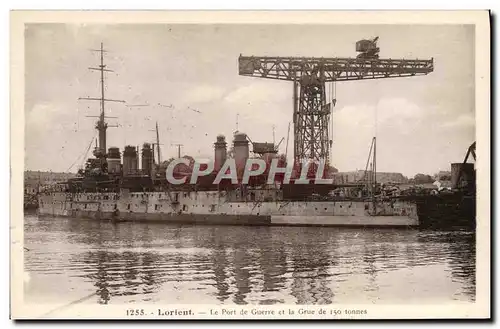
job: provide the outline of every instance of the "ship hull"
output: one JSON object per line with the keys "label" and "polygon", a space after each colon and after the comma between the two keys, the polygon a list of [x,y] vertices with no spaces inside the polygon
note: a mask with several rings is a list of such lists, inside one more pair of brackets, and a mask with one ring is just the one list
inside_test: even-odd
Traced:
{"label": "ship hull", "polygon": [[419,227],[416,205],[410,202],[404,201],[381,202],[377,204],[377,215],[373,215],[373,203],[368,201],[237,201],[230,201],[217,192],[181,192],[174,195],[158,192],[126,193],[122,194],[112,193],[49,193],[40,195],[39,216],[63,216],[77,218],[86,218],[119,222],[125,221],[219,225],[295,226],[338,226],[361,227]]}
{"label": "ship hull", "polygon": [[437,230],[449,229],[453,230],[458,229],[475,230],[476,226],[476,200],[475,196],[463,195],[460,193],[446,195],[428,196],[416,199],[417,208],[417,212],[419,216],[420,224],[421,228]]}
{"label": "ship hull", "polygon": [[419,225],[417,220],[402,216],[349,216],[278,216],[256,215],[234,215],[226,214],[222,215],[216,214],[212,215],[202,214],[177,214],[131,213],[121,214],[119,218],[113,216],[113,213],[106,213],[90,211],[77,211],[57,214],[47,213],[39,213],[40,216],[57,216],[101,220],[119,222],[140,222],[163,223],[195,224],[202,225],[232,225],[255,226],[322,226],[355,227],[415,227]]}

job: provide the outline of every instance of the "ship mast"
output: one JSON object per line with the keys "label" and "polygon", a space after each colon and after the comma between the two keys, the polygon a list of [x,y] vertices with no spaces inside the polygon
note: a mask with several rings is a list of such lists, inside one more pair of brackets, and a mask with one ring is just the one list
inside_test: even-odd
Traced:
{"label": "ship mast", "polygon": [[156,122],[156,126],[155,130],[148,130],[156,133],[156,142],[153,142],[153,151],[154,153],[154,148],[155,144],[157,146],[158,164],[159,166],[161,163],[161,156],[160,145],[159,135],[158,122]]}
{"label": "ship mast", "polygon": [[370,190],[372,199],[373,207],[373,215],[377,214],[376,213],[376,189],[377,183],[376,174],[377,170],[376,157],[376,137],[373,137],[366,165],[364,174],[362,179],[365,183],[366,188]]}
{"label": "ship mast", "polygon": [[99,147],[102,154],[106,154],[106,131],[108,126],[105,121],[105,117],[104,86],[104,72],[105,68],[103,56],[104,51],[103,47],[103,43],[101,41],[100,58],[100,64],[99,68],[100,72],[101,96],[100,102],[101,104],[101,108],[99,121],[97,123],[96,127],[99,133]]}
{"label": "ship mast", "polygon": [[[79,98],[79,100],[83,100],[100,101],[100,115],[97,117],[99,118],[95,126],[98,131],[99,137],[99,143],[94,151],[94,155],[98,158],[102,160],[106,160],[106,132],[108,127],[118,127],[115,125],[111,126],[106,123],[105,118],[113,118],[105,115],[105,102],[117,102],[126,103],[122,100],[106,99],[105,97],[104,76],[104,72],[113,72],[115,71],[105,68],[107,67],[104,63],[104,53],[107,52],[103,47],[102,41],[100,49],[92,50],[100,53],[100,65],[97,67],[89,67],[90,70],[100,71],[100,88],[101,94],[99,98],[91,97]],[[91,117],[96,117],[94,116],[88,116]]]}
{"label": "ship mast", "polygon": [[159,135],[158,124],[156,121],[156,129],[157,149],[158,158],[158,162],[159,166],[161,163],[161,159],[160,146]]}

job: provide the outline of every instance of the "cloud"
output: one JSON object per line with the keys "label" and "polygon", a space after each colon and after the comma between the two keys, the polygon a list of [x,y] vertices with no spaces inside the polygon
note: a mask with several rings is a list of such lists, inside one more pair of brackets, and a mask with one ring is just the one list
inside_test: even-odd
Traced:
{"label": "cloud", "polygon": [[414,102],[403,98],[383,98],[373,105],[362,103],[354,104],[340,108],[332,114],[333,138],[332,159],[333,165],[338,167],[341,171],[348,171],[365,167],[372,138],[376,135],[378,143],[378,163],[380,171],[398,171],[403,172],[405,167],[409,167],[409,164],[416,161],[417,154],[408,154],[407,149],[415,149],[419,146],[415,144],[415,136],[426,130],[429,136],[433,133],[428,126],[423,124],[426,117],[426,112]]}
{"label": "cloud", "polygon": [[47,103],[36,103],[30,110],[26,112],[26,126],[28,131],[32,133],[32,130],[45,129],[50,125],[53,125],[55,120],[61,113],[59,109],[55,106],[51,104]]}
{"label": "cloud", "polygon": [[400,120],[420,120],[425,114],[423,110],[416,104],[406,99],[402,98],[383,98],[378,102],[377,107],[377,118],[379,122],[384,122],[391,121],[397,118]]}
{"label": "cloud", "polygon": [[[290,88],[279,88],[279,85],[274,82],[266,81],[262,79],[254,83],[240,87],[228,94],[224,99],[225,102],[232,104],[243,103],[241,104],[258,103],[274,103],[281,102],[289,98],[291,103],[292,93],[292,88],[290,83]],[[287,85],[283,81],[282,84]]]}
{"label": "cloud", "polygon": [[200,103],[204,103],[214,101],[218,101],[222,98],[226,91],[223,87],[209,85],[203,84],[205,85],[200,85],[190,89],[186,92],[182,99],[182,102],[188,104]]}
{"label": "cloud", "polygon": [[92,124],[82,124],[78,130],[77,116],[77,112],[68,109],[60,104],[41,102],[34,105],[31,110],[26,112],[25,149],[25,158],[28,164],[37,164],[39,168],[45,170],[49,169],[55,171],[65,171],[82,153],[87,147],[95,131]]}
{"label": "cloud", "polygon": [[404,98],[383,98],[374,105],[365,104],[365,103],[349,105],[336,110],[333,116],[334,124],[345,126],[349,129],[355,129],[358,133],[362,131],[373,135],[377,132],[388,129],[399,134],[408,134],[412,132],[414,128],[420,125],[428,113],[416,104]]}
{"label": "cloud", "polygon": [[444,128],[470,128],[475,127],[475,119],[473,115],[471,114],[462,114],[454,119],[444,123],[441,126]]}

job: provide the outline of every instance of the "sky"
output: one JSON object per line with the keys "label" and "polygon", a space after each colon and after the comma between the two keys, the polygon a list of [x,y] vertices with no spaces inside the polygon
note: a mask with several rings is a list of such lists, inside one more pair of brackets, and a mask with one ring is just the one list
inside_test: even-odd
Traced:
{"label": "sky", "polygon": [[[28,24],[25,31],[25,165],[27,170],[75,171],[83,164],[89,144],[96,135],[95,122],[99,113],[99,103],[77,99],[81,97],[100,97],[99,72],[87,69],[99,64],[98,54],[91,51],[104,42],[106,66],[114,71],[106,75],[105,88],[106,98],[123,100],[127,103],[107,103],[106,115],[117,117],[108,119],[109,124],[119,126],[108,129],[108,147],[138,146],[155,140],[154,127],[158,121],[163,160],[177,155],[177,143],[182,143],[182,154],[203,158],[213,158],[213,144],[218,134],[224,134],[229,142],[235,130],[243,131],[255,142],[272,142],[274,125],[276,143],[284,137],[279,153],[285,153],[288,126],[292,118],[292,82],[238,76],[238,55],[280,56],[355,57],[355,41],[379,36],[380,58],[434,59],[434,72],[425,76],[336,83],[336,106],[333,111],[333,143],[330,163],[342,172],[365,168],[372,137],[377,136],[377,170],[383,172],[399,172],[411,177],[418,173],[432,174],[442,170],[450,170],[450,163],[463,161],[468,147],[475,139],[474,25],[220,25],[140,24],[132,25]],[[288,157],[293,158],[293,128],[289,130]]]}

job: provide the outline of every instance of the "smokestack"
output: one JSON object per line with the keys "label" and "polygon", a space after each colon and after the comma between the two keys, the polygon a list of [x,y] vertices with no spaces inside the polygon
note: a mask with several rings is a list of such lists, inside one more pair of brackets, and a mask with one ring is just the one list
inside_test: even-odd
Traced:
{"label": "smokestack", "polygon": [[235,162],[238,175],[238,179],[242,178],[246,163],[249,157],[249,143],[247,139],[247,134],[240,132],[236,132],[234,135],[233,145],[234,155]]}
{"label": "smokestack", "polygon": [[143,146],[141,154],[142,156],[142,168],[141,168],[143,173],[148,176],[151,176],[153,163],[153,157],[151,145],[148,143],[144,143]]}
{"label": "smokestack", "polygon": [[123,154],[123,174],[126,175],[130,175],[136,173],[138,169],[138,156],[136,148],[133,146],[128,145],[127,147],[126,145]]}
{"label": "smokestack", "polygon": [[108,150],[107,160],[108,168],[108,172],[111,173],[119,174],[121,171],[121,155],[118,147],[110,147]]}
{"label": "smokestack", "polygon": [[225,162],[227,158],[227,144],[225,138],[226,137],[222,135],[218,135],[217,140],[214,144],[215,151],[214,168],[215,171],[219,171]]}

